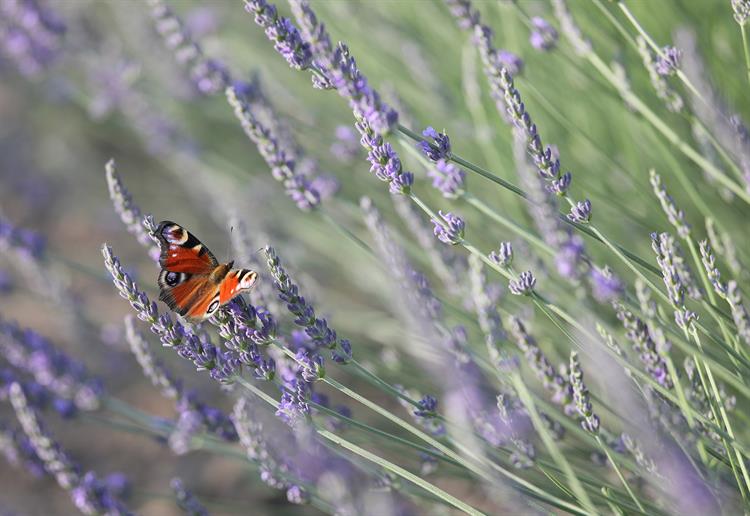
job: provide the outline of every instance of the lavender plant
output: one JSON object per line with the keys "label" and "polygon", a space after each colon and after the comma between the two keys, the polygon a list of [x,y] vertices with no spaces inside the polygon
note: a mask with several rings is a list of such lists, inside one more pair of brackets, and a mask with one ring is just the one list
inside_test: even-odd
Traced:
{"label": "lavender plant", "polygon": [[[186,513],[467,514],[743,514],[750,508],[747,408],[750,401],[750,317],[748,313],[750,174],[748,6],[743,0],[708,6],[694,2],[513,2],[327,2],[250,0],[204,4],[155,0],[125,7],[119,2],[0,0],[0,153],[0,468],[15,468],[3,478],[3,512],[124,514],[181,510]],[[182,263],[184,297],[193,303],[224,284],[216,271],[203,283],[205,247],[221,262],[258,272],[254,290],[225,304],[207,320],[183,318],[159,302],[157,223],[166,218],[189,228],[204,244]]]}

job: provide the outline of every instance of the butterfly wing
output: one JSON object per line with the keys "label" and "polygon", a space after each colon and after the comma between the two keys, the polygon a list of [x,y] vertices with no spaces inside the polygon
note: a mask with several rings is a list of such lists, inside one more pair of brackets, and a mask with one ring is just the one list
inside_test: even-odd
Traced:
{"label": "butterfly wing", "polygon": [[172,221],[162,221],[155,232],[160,245],[160,256],[159,263],[162,268],[171,272],[192,274],[193,275],[210,274],[219,264],[213,254],[193,235],[186,229]]}
{"label": "butterfly wing", "polygon": [[219,265],[213,254],[193,235],[186,229],[171,221],[162,221],[155,232],[160,245],[160,256],[159,263],[162,268],[158,278],[158,284],[160,288],[160,300],[164,301],[170,308],[181,315],[196,318],[196,314],[200,314],[205,311],[212,298],[218,293],[218,287],[211,279],[211,274]]}
{"label": "butterfly wing", "polygon": [[243,292],[251,289],[257,280],[258,276],[256,272],[248,269],[231,269],[224,278],[220,284],[219,297],[219,304],[222,305],[228,302]]}

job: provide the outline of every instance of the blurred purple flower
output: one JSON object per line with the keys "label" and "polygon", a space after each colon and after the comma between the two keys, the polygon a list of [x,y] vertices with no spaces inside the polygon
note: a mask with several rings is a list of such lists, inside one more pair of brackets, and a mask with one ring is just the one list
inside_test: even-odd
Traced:
{"label": "blurred purple flower", "polygon": [[682,52],[674,46],[664,46],[658,56],[655,64],[655,68],[658,74],[664,76],[672,75],[679,69]]}
{"label": "blurred purple flower", "polygon": [[543,51],[548,51],[554,48],[557,44],[558,38],[558,34],[552,25],[543,18],[535,16],[531,18],[531,24],[533,28],[529,38],[530,43],[535,49]]}

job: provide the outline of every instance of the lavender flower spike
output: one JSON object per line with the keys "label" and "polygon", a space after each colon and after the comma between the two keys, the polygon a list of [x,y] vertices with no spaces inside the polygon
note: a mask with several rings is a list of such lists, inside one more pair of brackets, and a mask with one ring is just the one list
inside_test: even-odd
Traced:
{"label": "lavender flower spike", "polygon": [[181,20],[163,0],[148,0],[156,29],[162,37],[167,47],[175,53],[176,59],[188,69],[190,78],[198,91],[205,95],[211,95],[221,92],[231,80],[225,65],[205,56],[199,44],[193,40],[189,31]]}
{"label": "lavender flower spike", "polygon": [[669,194],[666,189],[659,174],[654,171],[654,169],[650,169],[650,182],[655,194],[659,200],[663,209],[667,216],[669,221],[676,229],[681,238],[686,239],[690,234],[690,226],[685,220],[685,215],[683,210],[677,208],[673,198]]}
{"label": "lavender flower spike", "polygon": [[253,113],[248,103],[248,97],[253,94],[252,86],[244,83],[238,83],[226,89],[227,99],[248,138],[256,145],[261,155],[271,169],[273,177],[284,185],[286,192],[295,202],[300,209],[307,211],[316,208],[320,202],[320,195],[311,185],[307,177],[297,172],[295,168],[295,163],[282,148],[277,138],[269,128],[265,127]]}
{"label": "lavender flower spike", "polygon": [[527,295],[531,293],[536,282],[536,279],[531,271],[526,271],[521,273],[517,279],[510,280],[509,285],[509,290],[515,295]]}
{"label": "lavender flower spike", "polygon": [[125,225],[128,232],[135,236],[138,242],[149,250],[149,254],[154,260],[158,260],[159,254],[159,249],[142,224],[143,216],[141,210],[134,202],[131,195],[122,182],[121,178],[117,172],[114,159],[110,159],[105,166],[106,178],[110,196],[114,206],[115,211]]}
{"label": "lavender flower spike", "polygon": [[443,197],[450,199],[456,199],[463,193],[466,174],[462,169],[446,159],[440,159],[433,167],[429,168],[427,174],[432,180],[432,186],[440,191]]}
{"label": "lavender flower spike", "polygon": [[281,300],[287,304],[287,308],[296,318],[294,322],[303,328],[315,347],[316,352],[321,349],[327,348],[338,354],[339,358],[351,355],[351,349],[348,343],[344,344],[344,340],[338,339],[336,332],[329,327],[325,319],[317,318],[314,308],[300,295],[298,287],[289,276],[281,265],[275,250],[267,245],[264,250],[269,268]]}
{"label": "lavender flower spike", "polygon": [[309,43],[304,42],[298,30],[288,18],[279,16],[276,7],[265,0],[245,0],[245,8],[248,13],[254,14],[256,23],[264,29],[268,39],[274,43],[274,48],[284,57],[291,67],[300,70],[307,69],[312,63],[312,56]]}
{"label": "lavender flower spike", "polygon": [[744,26],[750,18],[750,0],[731,0],[731,4],[733,11],[733,15],[735,20],[739,25]]}
{"label": "lavender flower spike", "polygon": [[442,220],[435,218],[430,219],[434,225],[434,233],[441,242],[451,245],[457,245],[463,242],[465,225],[464,221],[459,217],[449,212],[444,214],[439,210],[439,215]]}
{"label": "lavender flower spike", "polygon": [[598,434],[600,425],[599,418],[593,411],[589,393],[583,381],[583,374],[576,350],[572,351],[570,357],[570,381],[573,391],[574,398],[577,410],[582,418],[581,425],[585,430],[593,434]]}
{"label": "lavender flower spike", "polygon": [[88,515],[111,514],[126,515],[131,514],[128,510],[104,482],[100,481],[94,472],[88,472],[82,476],[79,473],[79,466],[63,451],[61,447],[45,429],[37,412],[31,403],[29,398],[19,383],[14,382],[9,387],[10,400],[17,417],[34,451],[44,464],[45,470],[54,477],[59,485],[70,493],[71,499],[80,512]]}

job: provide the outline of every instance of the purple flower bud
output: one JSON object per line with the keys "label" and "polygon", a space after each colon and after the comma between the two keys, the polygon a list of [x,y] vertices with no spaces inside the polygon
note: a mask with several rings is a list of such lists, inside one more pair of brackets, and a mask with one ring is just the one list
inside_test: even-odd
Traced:
{"label": "purple flower bud", "polygon": [[553,49],[556,45],[558,40],[558,33],[546,20],[540,17],[531,17],[531,23],[533,27],[529,40],[532,46],[537,50],[546,51]]}
{"label": "purple flower bud", "polygon": [[601,302],[608,302],[621,296],[624,290],[623,285],[617,276],[608,268],[601,269],[595,266],[591,268],[590,276],[590,280],[593,294],[596,299]]}
{"label": "purple flower bud", "polygon": [[444,159],[439,159],[434,167],[428,169],[428,176],[433,180],[432,185],[441,192],[445,198],[454,199],[458,197],[463,191],[466,174],[461,168],[450,162]]}
{"label": "purple flower bud", "polygon": [[510,242],[501,242],[498,252],[492,251],[489,255],[489,259],[498,265],[505,268],[509,267],[512,263],[513,259],[513,251],[512,246]]}
{"label": "purple flower bud", "polygon": [[657,58],[655,65],[655,69],[659,75],[664,76],[673,75],[679,67],[682,53],[680,50],[673,46],[666,46],[662,48],[660,55]]}
{"label": "purple flower bud", "polygon": [[572,180],[572,175],[569,171],[564,174],[556,179],[554,179],[549,183],[547,187],[549,191],[559,196],[564,196],[567,192],[571,184]]}
{"label": "purple flower bud", "polygon": [[583,223],[589,223],[591,216],[591,203],[587,198],[584,202],[578,201],[575,205],[571,207],[570,213],[568,215],[568,219],[574,222]]}
{"label": "purple flower bud", "polygon": [[441,242],[451,245],[455,245],[459,244],[463,241],[465,225],[463,220],[449,212],[444,214],[439,210],[439,215],[442,220],[434,218],[431,220],[434,225],[434,233]]}
{"label": "purple flower bud", "polygon": [[173,478],[170,482],[170,486],[174,492],[176,497],[177,503],[186,513],[195,516],[208,516],[209,512],[205,508],[195,496],[184,484],[180,478]]}
{"label": "purple flower bud", "polygon": [[496,54],[496,58],[499,64],[508,71],[511,76],[515,76],[521,73],[524,65],[522,59],[517,55],[510,51],[500,49]]}
{"label": "purple flower bud", "polygon": [[432,140],[432,142],[425,140],[420,141],[417,145],[422,151],[431,161],[436,162],[440,160],[449,160],[451,153],[451,146],[449,137],[445,132],[439,133],[433,128],[428,126],[421,134],[426,138]]}
{"label": "purple flower bud", "polygon": [[536,279],[531,271],[525,271],[520,274],[518,278],[509,281],[509,290],[515,295],[526,295],[531,293],[536,282]]}

